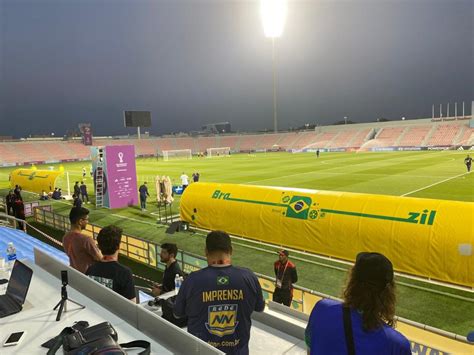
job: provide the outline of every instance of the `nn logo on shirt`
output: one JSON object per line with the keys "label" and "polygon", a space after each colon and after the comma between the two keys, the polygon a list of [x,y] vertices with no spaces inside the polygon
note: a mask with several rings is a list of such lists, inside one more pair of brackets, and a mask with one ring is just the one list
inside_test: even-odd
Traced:
{"label": "nn logo on shirt", "polygon": [[225,304],[223,305],[213,305],[208,307],[208,322],[204,323],[209,333],[221,337],[225,335],[233,334],[239,322],[237,320],[237,316],[238,304]]}
{"label": "nn logo on shirt", "polygon": [[217,279],[217,285],[221,286],[224,285],[228,285],[229,283],[229,277],[227,276],[218,276]]}

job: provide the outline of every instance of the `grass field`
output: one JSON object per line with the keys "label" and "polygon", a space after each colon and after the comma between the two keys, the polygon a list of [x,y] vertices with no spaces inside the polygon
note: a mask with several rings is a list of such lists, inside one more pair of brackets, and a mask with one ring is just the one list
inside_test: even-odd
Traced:
{"label": "grass field", "polygon": [[[169,175],[175,184],[179,184],[179,177],[183,171],[190,177],[193,171],[200,171],[202,181],[308,188],[311,189],[383,194],[399,196],[444,199],[474,202],[474,174],[467,174],[463,162],[466,152],[450,151],[429,151],[425,152],[354,153],[323,153],[319,159],[313,154],[263,153],[251,155],[242,154],[210,159],[202,158],[164,162],[151,158],[137,159],[138,182],[148,181],[151,195],[146,212],[141,212],[138,207],[113,210],[102,209],[96,210],[90,205],[86,205],[91,211],[90,222],[100,225],[118,224],[128,233],[159,243],[172,240],[182,249],[202,255],[204,247],[204,234],[181,232],[171,236],[165,233],[165,226],[156,223],[156,207],[153,202],[156,197],[152,181],[156,175]],[[445,286],[435,285],[398,276],[399,301],[397,315],[465,336],[474,327],[474,295],[472,291],[455,289]],[[339,297],[345,278],[345,269],[343,265],[313,256],[293,254],[292,258],[296,259],[299,275],[299,285]],[[261,274],[272,275],[272,263],[276,258],[275,251],[277,247],[257,250],[253,242],[239,239],[234,241],[234,263],[248,267]],[[89,171],[89,162],[63,163],[65,170],[69,172],[71,187],[76,180],[81,181],[83,165]],[[8,187],[8,174],[14,168],[1,168],[0,173],[0,193],[5,194]],[[71,206],[68,201],[54,202],[54,211],[67,215]],[[178,214],[179,201],[177,197],[172,210]],[[93,191],[90,177],[86,177],[88,191]],[[66,190],[64,177],[58,185]],[[324,265],[337,265],[336,269]]]}

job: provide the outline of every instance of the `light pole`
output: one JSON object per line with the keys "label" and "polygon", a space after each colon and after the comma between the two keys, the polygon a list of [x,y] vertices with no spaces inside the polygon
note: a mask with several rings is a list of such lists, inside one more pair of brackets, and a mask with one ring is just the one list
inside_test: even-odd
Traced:
{"label": "light pole", "polygon": [[273,82],[273,118],[274,132],[278,132],[277,113],[277,91],[276,48],[275,39],[280,37],[282,34],[286,20],[287,8],[287,0],[260,0],[260,12],[265,36],[272,39],[272,60]]}
{"label": "light pole", "polygon": [[344,120],[346,126],[347,124],[347,116],[344,116]]}

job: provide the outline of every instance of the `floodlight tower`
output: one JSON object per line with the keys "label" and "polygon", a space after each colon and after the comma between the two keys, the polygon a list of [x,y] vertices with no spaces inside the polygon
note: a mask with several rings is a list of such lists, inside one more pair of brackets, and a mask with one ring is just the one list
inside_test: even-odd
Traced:
{"label": "floodlight tower", "polygon": [[287,0],[260,0],[260,11],[264,33],[267,38],[271,38],[272,42],[272,55],[273,77],[273,116],[274,132],[278,132],[277,113],[277,86],[276,53],[276,47],[275,42],[277,38],[281,37],[286,20],[287,12]]}

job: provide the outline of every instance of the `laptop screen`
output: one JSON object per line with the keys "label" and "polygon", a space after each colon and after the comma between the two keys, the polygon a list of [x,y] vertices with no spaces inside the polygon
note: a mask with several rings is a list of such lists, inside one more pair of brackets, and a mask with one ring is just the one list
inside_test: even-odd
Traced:
{"label": "laptop screen", "polygon": [[30,268],[21,262],[16,260],[12,270],[7,289],[6,294],[15,299],[20,304],[24,304],[31,280],[33,272]]}

